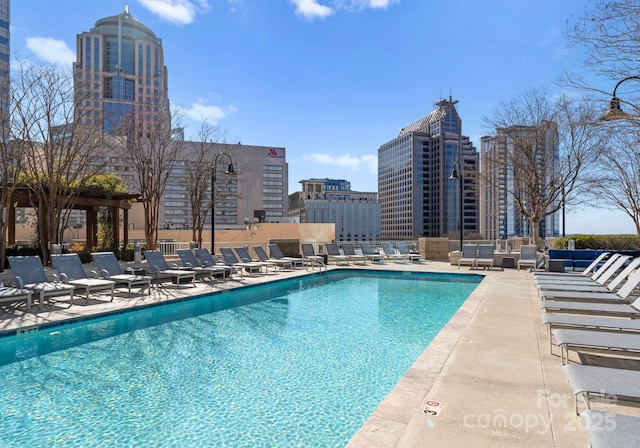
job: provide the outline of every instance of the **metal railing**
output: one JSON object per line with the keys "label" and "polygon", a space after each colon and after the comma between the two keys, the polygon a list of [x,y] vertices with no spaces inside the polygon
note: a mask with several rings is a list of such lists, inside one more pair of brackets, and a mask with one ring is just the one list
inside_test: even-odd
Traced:
{"label": "metal railing", "polygon": [[[158,243],[158,248],[164,256],[170,257],[177,256],[176,250],[194,248],[194,242],[163,241]],[[222,242],[216,241],[216,247],[236,247],[243,246],[249,249],[250,253],[255,256],[253,252],[252,246],[260,246],[267,250],[269,241],[236,241]],[[320,255],[325,254],[325,243],[329,243],[329,241],[303,241],[312,244],[316,253]],[[418,252],[418,242],[414,240],[404,241],[412,252]],[[370,241],[372,247],[377,251],[381,251],[381,242],[377,241]],[[349,241],[348,243],[352,244],[357,253],[361,253],[361,249],[358,241]],[[211,251],[211,243],[207,242],[202,245]],[[339,247],[341,243],[339,240],[337,243]]]}
{"label": "metal railing", "polygon": [[[493,244],[496,252],[504,252],[508,253],[514,251],[514,247],[515,245],[512,240],[508,239],[504,240],[463,240],[463,244]],[[460,251],[460,240],[449,240],[449,252]]]}

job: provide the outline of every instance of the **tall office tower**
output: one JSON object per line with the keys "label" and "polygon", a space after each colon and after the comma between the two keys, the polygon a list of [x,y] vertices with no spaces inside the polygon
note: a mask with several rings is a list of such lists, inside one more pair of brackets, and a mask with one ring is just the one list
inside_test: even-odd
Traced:
{"label": "tall office tower", "polygon": [[[547,122],[542,126],[514,126],[507,129],[498,129],[496,135],[481,137],[481,157],[482,171],[480,191],[480,199],[481,232],[487,239],[505,239],[516,236],[523,237],[531,236],[530,222],[523,217],[515,203],[515,191],[521,197],[526,198],[525,185],[517,178],[518,168],[512,162],[518,159],[518,145],[514,145],[514,138],[521,142],[530,142],[538,146],[535,151],[540,177],[552,180],[559,155],[557,127],[556,123]],[[559,235],[559,211],[547,216],[540,224],[538,235],[543,238]]]}
{"label": "tall office tower", "polygon": [[352,191],[350,181],[334,179],[310,179],[299,181],[302,185],[302,191],[289,194],[289,217],[298,218],[301,223],[334,223],[336,231],[335,241],[367,241],[380,239],[380,205],[377,192],[362,192]]}
{"label": "tall office tower", "polygon": [[9,111],[9,93],[10,71],[10,0],[0,0],[0,108],[5,113]]}
{"label": "tall office tower", "polygon": [[[400,130],[396,138],[380,146],[378,153],[378,184],[381,212],[381,239],[386,240],[395,239],[410,240],[422,237],[441,237],[458,233],[462,224],[464,233],[477,233],[479,229],[477,185],[478,157],[476,149],[468,138],[462,135],[462,123],[455,107],[457,103],[451,97],[436,102],[436,109],[426,116]],[[462,193],[459,181],[449,179],[455,166],[459,164],[463,168],[456,171],[462,174]],[[460,200],[462,200],[463,212],[460,217]]]}
{"label": "tall office tower", "polygon": [[167,120],[169,116],[167,68],[164,64],[164,57],[161,39],[129,13],[127,5],[123,13],[98,20],[92,30],[77,35],[77,60],[74,65],[74,87],[76,98],[76,114],[77,124],[88,127],[94,132],[101,134],[109,134],[117,132],[123,118],[134,114],[149,123]]}

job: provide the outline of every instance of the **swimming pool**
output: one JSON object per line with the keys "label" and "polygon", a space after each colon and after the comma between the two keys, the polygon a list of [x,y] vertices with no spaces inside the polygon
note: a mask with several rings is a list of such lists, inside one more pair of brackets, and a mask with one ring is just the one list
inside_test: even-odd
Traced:
{"label": "swimming pool", "polygon": [[334,271],[327,274],[288,280],[39,331],[0,339],[0,378],[4,379],[0,392],[0,446],[259,446],[344,446],[482,279],[476,275],[398,273],[363,271]]}

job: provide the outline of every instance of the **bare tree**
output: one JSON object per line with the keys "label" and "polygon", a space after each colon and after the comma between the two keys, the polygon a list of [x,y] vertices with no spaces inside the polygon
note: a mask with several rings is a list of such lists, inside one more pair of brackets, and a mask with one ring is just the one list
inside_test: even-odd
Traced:
{"label": "bare tree", "polygon": [[[7,223],[6,214],[12,206],[12,197],[19,181],[19,178],[22,171],[23,160],[19,145],[11,144],[11,120],[12,110],[15,106],[17,102],[17,98],[12,97],[10,93],[5,103],[0,106],[0,206],[2,209],[2,219],[0,219],[0,235],[7,235]],[[0,260],[5,260],[6,250],[6,240],[4,237],[0,239]],[[6,84],[0,87],[4,92],[11,92],[10,86],[8,80]],[[4,261],[0,265],[0,272],[4,271]]]}
{"label": "bare tree", "polygon": [[49,259],[50,243],[60,243],[68,217],[86,180],[103,169],[103,164],[99,163],[97,150],[100,140],[88,129],[80,127],[80,120],[74,120],[76,101],[80,101],[79,93],[74,94],[73,80],[70,72],[54,65],[45,65],[28,62],[21,62],[15,67],[11,91],[12,104],[11,111],[11,125],[12,151],[21,154],[26,181],[29,188],[31,205],[37,210],[39,243],[46,263]]}
{"label": "bare tree", "polygon": [[146,245],[149,250],[157,248],[160,203],[165,191],[168,180],[177,165],[184,141],[181,135],[174,139],[174,130],[172,124],[177,127],[181,113],[178,109],[171,111],[168,104],[159,106],[159,115],[157,120],[143,112],[138,110],[125,117],[116,128],[114,140],[122,153],[122,157],[130,161],[135,172],[143,203]]}
{"label": "bare tree", "polygon": [[578,203],[581,199],[580,193],[587,175],[596,162],[603,140],[601,129],[594,125],[594,111],[590,104],[565,97],[553,98],[546,91],[532,88],[499,105],[491,117],[485,117],[485,122],[498,131],[500,148],[485,155],[482,170],[485,171],[485,166],[498,166],[505,171],[507,182],[499,182],[493,177],[483,175],[483,181],[504,191],[513,199],[513,203],[522,218],[530,223],[530,235],[539,243],[539,223],[547,216],[556,212],[567,203]]}
{"label": "bare tree", "polygon": [[603,113],[614,89],[618,102],[627,114],[624,121],[601,126],[611,135],[611,141],[606,145],[607,151],[602,151],[599,169],[593,176],[593,187],[591,191],[592,205],[599,207],[612,207],[624,211],[633,221],[640,236],[640,229],[638,222],[639,211],[638,198],[639,188],[638,153],[638,131],[640,124],[640,58],[640,4],[635,0],[599,0],[580,17],[570,23],[567,32],[568,42],[583,51],[582,66],[587,69],[582,71],[605,80],[607,88],[594,85],[593,76],[586,80],[577,74],[567,73],[565,81],[569,85],[602,99],[602,104],[599,108]]}
{"label": "bare tree", "polygon": [[612,138],[608,147],[601,155],[601,169],[598,176],[594,182],[599,200],[622,211],[632,219],[636,228],[636,232],[640,237],[640,146],[636,135],[629,133],[616,133]]}
{"label": "bare tree", "polygon": [[219,202],[229,199],[230,195],[226,189],[214,188],[213,195],[211,193],[211,181],[215,158],[224,151],[229,155],[232,151],[231,145],[223,144],[226,133],[218,128],[210,125],[207,121],[202,121],[197,137],[197,141],[184,148],[189,153],[186,171],[189,181],[185,184],[191,208],[192,232],[192,239],[200,247],[202,246],[203,232],[206,219],[212,208],[212,201]]}
{"label": "bare tree", "polygon": [[635,0],[601,0],[594,3],[592,8],[587,8],[584,14],[574,21],[570,22],[566,34],[569,44],[585,50],[582,60],[584,66],[593,74],[601,75],[608,79],[619,80],[626,76],[638,74],[640,62],[637,56],[640,52],[640,4]]}

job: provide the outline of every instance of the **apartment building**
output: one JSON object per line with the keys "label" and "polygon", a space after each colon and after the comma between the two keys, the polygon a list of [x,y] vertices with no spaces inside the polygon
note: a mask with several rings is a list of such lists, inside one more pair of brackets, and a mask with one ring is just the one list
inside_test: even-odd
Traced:
{"label": "apartment building", "polygon": [[[480,230],[487,239],[507,239],[515,236],[526,237],[532,234],[529,221],[523,216],[515,202],[514,191],[521,197],[526,197],[525,187],[518,179],[518,166],[514,166],[514,162],[518,160],[518,149],[523,143],[514,144],[514,140],[521,142],[531,142],[535,149],[537,168],[541,179],[552,179],[556,168],[556,162],[559,156],[557,124],[547,122],[540,126],[514,126],[507,129],[497,129],[495,135],[481,137],[481,155],[480,212],[481,219]],[[546,216],[540,223],[538,234],[541,238],[559,236],[560,214],[556,212]]]}

